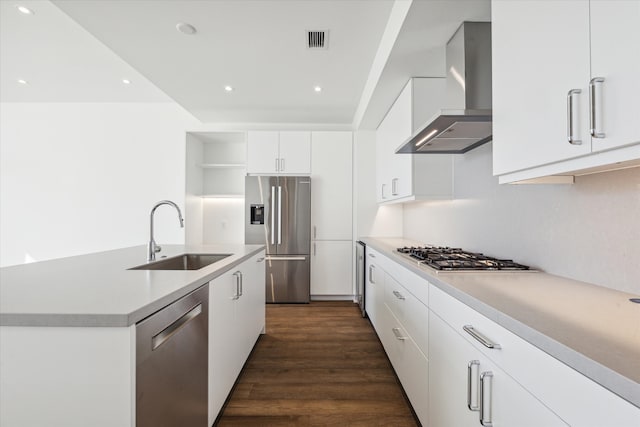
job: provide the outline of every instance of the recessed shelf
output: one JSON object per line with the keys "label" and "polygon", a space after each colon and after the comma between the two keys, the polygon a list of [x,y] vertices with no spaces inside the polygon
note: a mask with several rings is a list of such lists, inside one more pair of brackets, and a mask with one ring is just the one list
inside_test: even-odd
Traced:
{"label": "recessed shelf", "polygon": [[244,194],[204,194],[200,197],[210,199],[218,198],[231,199],[244,199]]}
{"label": "recessed shelf", "polygon": [[205,164],[200,164],[199,166],[204,169],[242,169],[246,168],[246,164],[242,163],[203,163]]}

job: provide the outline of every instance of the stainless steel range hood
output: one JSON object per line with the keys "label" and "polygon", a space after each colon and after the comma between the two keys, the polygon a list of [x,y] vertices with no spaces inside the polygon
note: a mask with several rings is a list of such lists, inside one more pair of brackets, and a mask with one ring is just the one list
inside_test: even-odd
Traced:
{"label": "stainless steel range hood", "polygon": [[395,153],[442,154],[457,154],[464,153],[485,143],[492,139],[491,81],[491,24],[487,22],[464,22],[449,41],[446,47],[447,80],[446,85],[446,105],[440,110],[397,149]]}

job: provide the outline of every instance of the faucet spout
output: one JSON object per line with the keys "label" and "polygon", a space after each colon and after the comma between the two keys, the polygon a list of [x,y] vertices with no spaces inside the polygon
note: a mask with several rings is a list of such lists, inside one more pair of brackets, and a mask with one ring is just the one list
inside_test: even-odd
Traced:
{"label": "faucet spout", "polygon": [[168,205],[172,206],[177,210],[180,227],[184,229],[184,220],[180,209],[177,204],[169,200],[162,200],[155,204],[150,213],[150,239],[148,245],[148,255],[147,260],[152,261],[156,259],[155,254],[161,250],[161,246],[157,245],[154,239],[154,214],[157,208],[162,205]]}

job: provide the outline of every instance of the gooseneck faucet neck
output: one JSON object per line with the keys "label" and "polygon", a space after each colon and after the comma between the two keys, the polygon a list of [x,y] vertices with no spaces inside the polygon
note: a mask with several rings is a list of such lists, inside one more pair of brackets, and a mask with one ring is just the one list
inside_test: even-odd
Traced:
{"label": "gooseneck faucet neck", "polygon": [[155,204],[150,213],[150,239],[148,245],[148,256],[147,260],[152,261],[156,259],[155,254],[161,250],[161,247],[157,245],[154,239],[154,214],[157,208],[162,205],[168,205],[172,206],[177,210],[180,227],[184,229],[184,220],[180,209],[177,204],[169,200],[162,200]]}

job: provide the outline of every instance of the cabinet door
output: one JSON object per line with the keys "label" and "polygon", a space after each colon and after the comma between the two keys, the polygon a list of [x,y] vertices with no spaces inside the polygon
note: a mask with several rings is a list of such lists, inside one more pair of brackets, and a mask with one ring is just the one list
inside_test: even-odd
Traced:
{"label": "cabinet door", "polygon": [[[492,1],[493,144],[493,164],[494,174],[498,175],[588,154],[592,151],[588,130],[589,35],[589,5],[587,0],[562,0],[547,2],[519,1]],[[573,134],[576,139],[583,140],[581,145],[570,144],[567,139],[567,115],[568,91],[578,88],[582,92],[572,96],[575,108]],[[523,22],[536,27],[539,31],[523,28]]]}
{"label": "cabinet door", "polygon": [[311,133],[307,131],[280,131],[279,160],[279,173],[288,174],[311,174]]}
{"label": "cabinet door", "polygon": [[640,108],[640,55],[638,51],[640,44],[640,1],[618,0],[592,0],[590,4],[591,10],[591,78],[604,78],[603,83],[595,83],[596,96],[595,101],[596,123],[598,131],[604,133],[604,137],[592,139],[593,151],[601,151],[628,144],[640,142],[640,120],[638,120]]}
{"label": "cabinet door", "polygon": [[352,240],[352,205],[353,201],[352,192],[352,132],[312,132],[312,151],[311,155],[312,167],[311,217],[312,223],[312,238],[316,240]]}
{"label": "cabinet door", "polygon": [[[537,427],[567,426],[564,422],[499,368],[480,353],[460,335],[452,329],[438,316],[430,311],[429,318],[430,355],[429,392],[429,427],[470,426],[479,425],[480,411],[470,410],[468,406],[477,407],[483,399],[485,406],[485,421],[491,421],[494,427],[510,426]],[[490,372],[493,376],[485,376],[485,386],[481,392],[479,377],[482,372]]]}
{"label": "cabinet door", "polygon": [[412,155],[395,155],[396,148],[410,136],[412,132],[412,81],[410,80],[393,104],[380,124],[376,132],[377,146],[377,158],[379,190],[379,201],[386,201],[396,199],[411,193],[412,189],[411,177],[412,173]]}
{"label": "cabinet door", "polygon": [[241,295],[237,301],[236,322],[241,341],[242,352],[241,365],[243,365],[253,348],[259,336],[264,329],[265,325],[265,272],[264,251],[241,264],[240,269],[242,273],[242,278]]}
{"label": "cabinet door", "polygon": [[252,131],[247,133],[247,173],[252,174],[274,174],[278,172],[278,159],[279,133],[276,131]]}
{"label": "cabinet door", "polygon": [[366,260],[365,283],[365,307],[366,313],[375,329],[379,334],[380,323],[379,318],[381,315],[381,308],[384,304],[384,270],[379,267],[376,262],[377,257],[376,252],[367,247]]}
{"label": "cabinet door", "polygon": [[311,270],[311,295],[353,295],[352,274],[353,248],[352,241],[315,241],[312,245]]}
{"label": "cabinet door", "polygon": [[239,373],[236,361],[239,357],[238,334],[234,328],[236,303],[236,283],[233,274],[236,270],[232,270],[210,282],[209,343],[209,368],[208,372],[209,380],[209,407],[208,414],[209,426],[212,424],[225,401]]}

